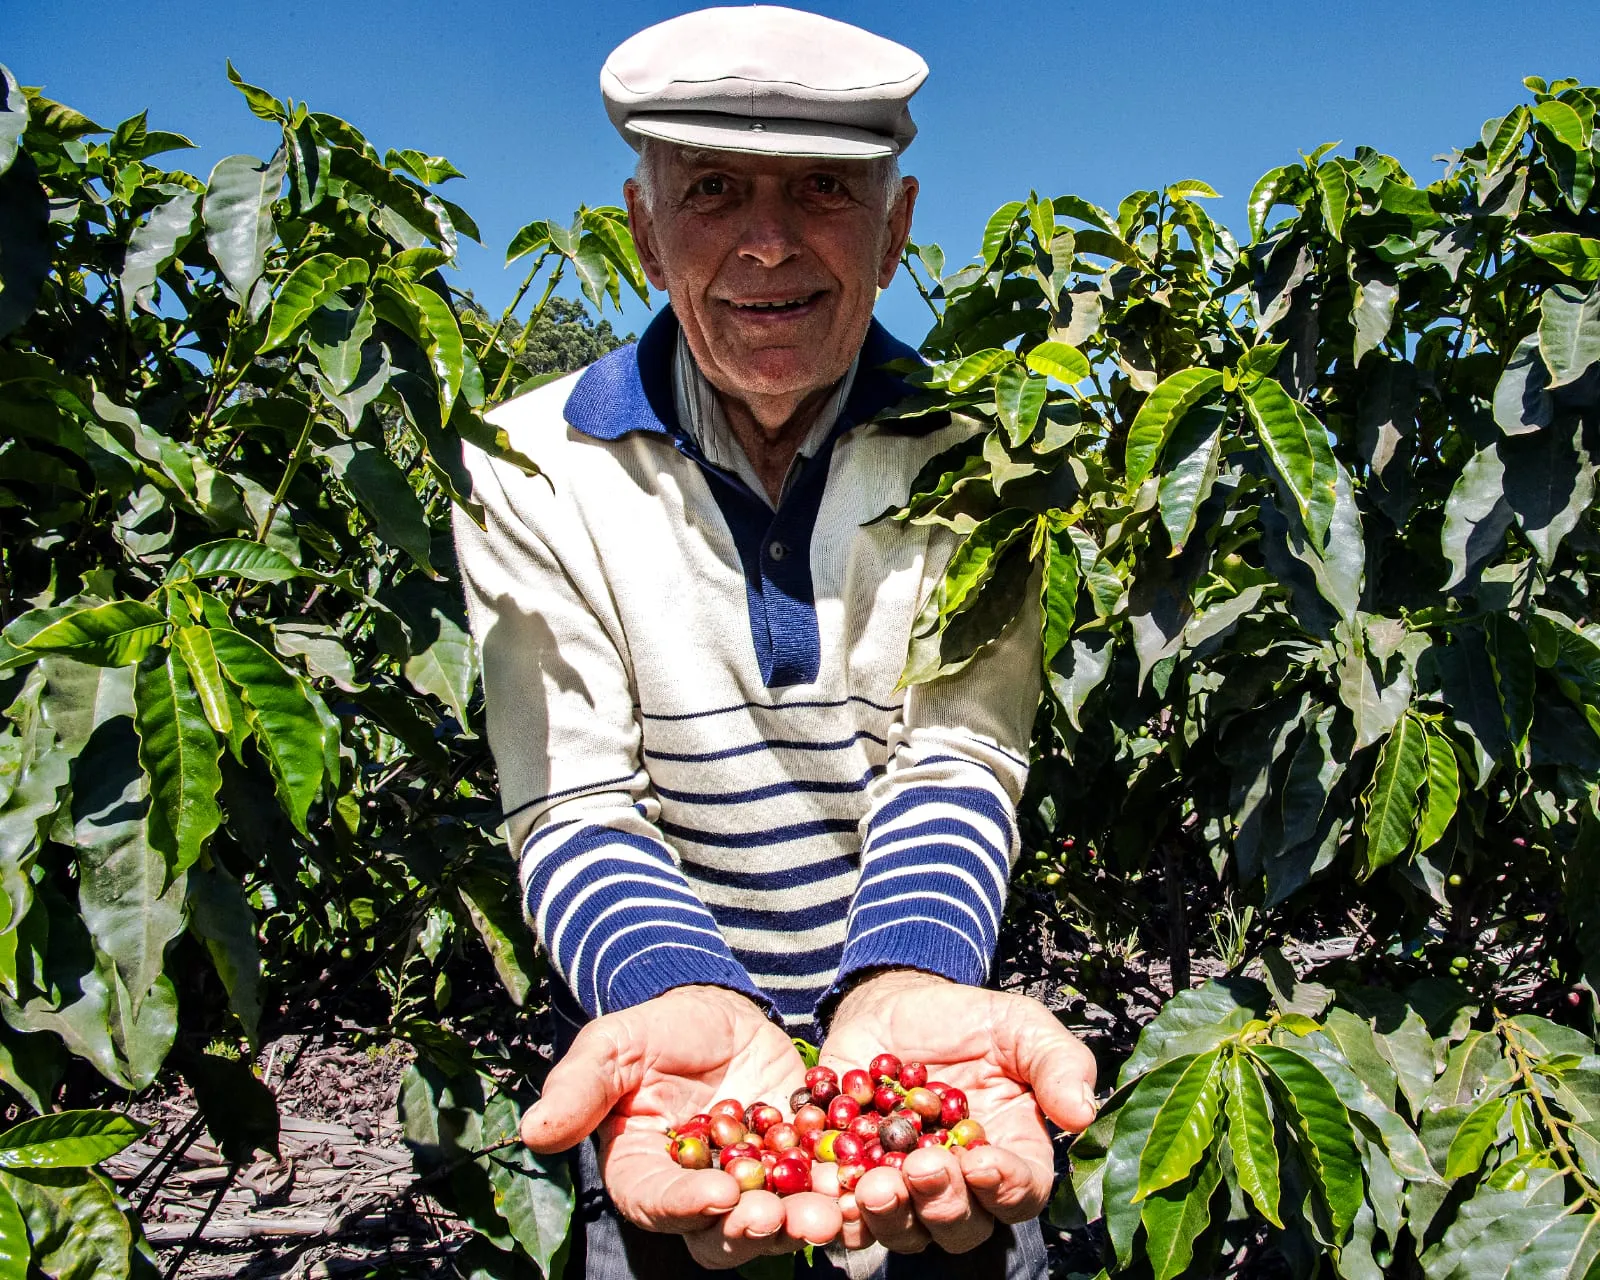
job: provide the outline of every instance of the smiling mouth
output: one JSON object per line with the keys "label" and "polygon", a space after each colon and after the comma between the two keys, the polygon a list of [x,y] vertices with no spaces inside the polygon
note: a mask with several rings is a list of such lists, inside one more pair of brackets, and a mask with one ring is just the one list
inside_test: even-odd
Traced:
{"label": "smiling mouth", "polygon": [[726,304],[737,312],[745,314],[778,314],[797,311],[809,306],[823,297],[825,291],[818,291],[785,299],[765,300],[745,302],[727,300]]}

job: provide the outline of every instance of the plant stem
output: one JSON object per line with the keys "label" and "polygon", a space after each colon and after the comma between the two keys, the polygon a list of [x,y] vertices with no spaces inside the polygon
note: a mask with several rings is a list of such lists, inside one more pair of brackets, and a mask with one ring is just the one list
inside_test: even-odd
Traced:
{"label": "plant stem", "polygon": [[940,317],[940,313],[928,290],[924,286],[911,264],[909,255],[903,251],[901,261],[903,267],[925,303],[937,321]]}
{"label": "plant stem", "polygon": [[488,400],[497,401],[503,392],[511,371],[522,354],[536,324],[564,273],[566,262],[564,257],[548,281],[543,294],[513,346],[508,360]]}
{"label": "plant stem", "polygon": [[255,538],[256,542],[264,542],[265,536],[284,500],[290,485],[304,459],[304,454],[315,419],[314,415],[308,414],[305,424],[269,507],[259,525]]}
{"label": "plant stem", "polygon": [[504,311],[478,353],[480,363],[498,340],[500,335],[531,286],[535,278],[547,259],[550,251],[546,250],[537,257],[532,268],[519,287],[510,303]]}
{"label": "plant stem", "polygon": [[1517,1027],[1496,1010],[1496,1028],[1501,1035],[1512,1059],[1517,1079],[1522,1085],[1537,1111],[1564,1166],[1562,1171],[1571,1176],[1578,1185],[1585,1199],[1600,1208],[1600,1191],[1584,1174],[1575,1155],[1561,1131],[1561,1123],[1551,1111],[1536,1080],[1529,1057],[1516,1040]]}

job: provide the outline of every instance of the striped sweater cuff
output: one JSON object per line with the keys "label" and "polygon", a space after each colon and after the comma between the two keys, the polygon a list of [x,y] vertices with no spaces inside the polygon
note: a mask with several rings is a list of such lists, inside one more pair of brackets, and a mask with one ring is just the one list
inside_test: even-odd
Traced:
{"label": "striped sweater cuff", "polygon": [[848,918],[846,941],[835,984],[823,998],[824,1008],[859,972],[882,967],[912,967],[973,986],[985,982],[996,946],[1015,827],[1010,801],[996,788],[932,783],[907,787],[872,815],[863,849],[861,875]]}
{"label": "striped sweater cuff", "polygon": [[627,1008],[683,985],[719,985],[747,995],[772,1015],[773,1005],[730,951],[711,914],[686,882],[666,847],[647,836],[593,823],[552,823],[529,838],[521,856],[525,912],[549,958],[584,1010],[592,1017]]}

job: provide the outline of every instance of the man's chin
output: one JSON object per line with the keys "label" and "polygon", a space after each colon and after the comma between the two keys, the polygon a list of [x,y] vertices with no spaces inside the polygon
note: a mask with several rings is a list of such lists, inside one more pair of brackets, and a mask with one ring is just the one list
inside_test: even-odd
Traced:
{"label": "man's chin", "polygon": [[718,361],[718,371],[729,385],[725,389],[742,398],[759,398],[804,396],[836,383],[848,367],[848,360],[841,369],[836,354],[803,347],[777,347],[742,353]]}

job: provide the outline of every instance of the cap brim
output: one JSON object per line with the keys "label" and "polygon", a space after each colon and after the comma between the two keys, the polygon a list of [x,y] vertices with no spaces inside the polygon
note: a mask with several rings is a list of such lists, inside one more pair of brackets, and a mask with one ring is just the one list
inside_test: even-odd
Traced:
{"label": "cap brim", "polygon": [[643,113],[628,117],[624,127],[629,134],[660,139],[693,148],[766,155],[845,159],[870,159],[898,154],[899,148],[893,140],[864,129],[813,121],[783,118],[763,119],[708,113]]}

